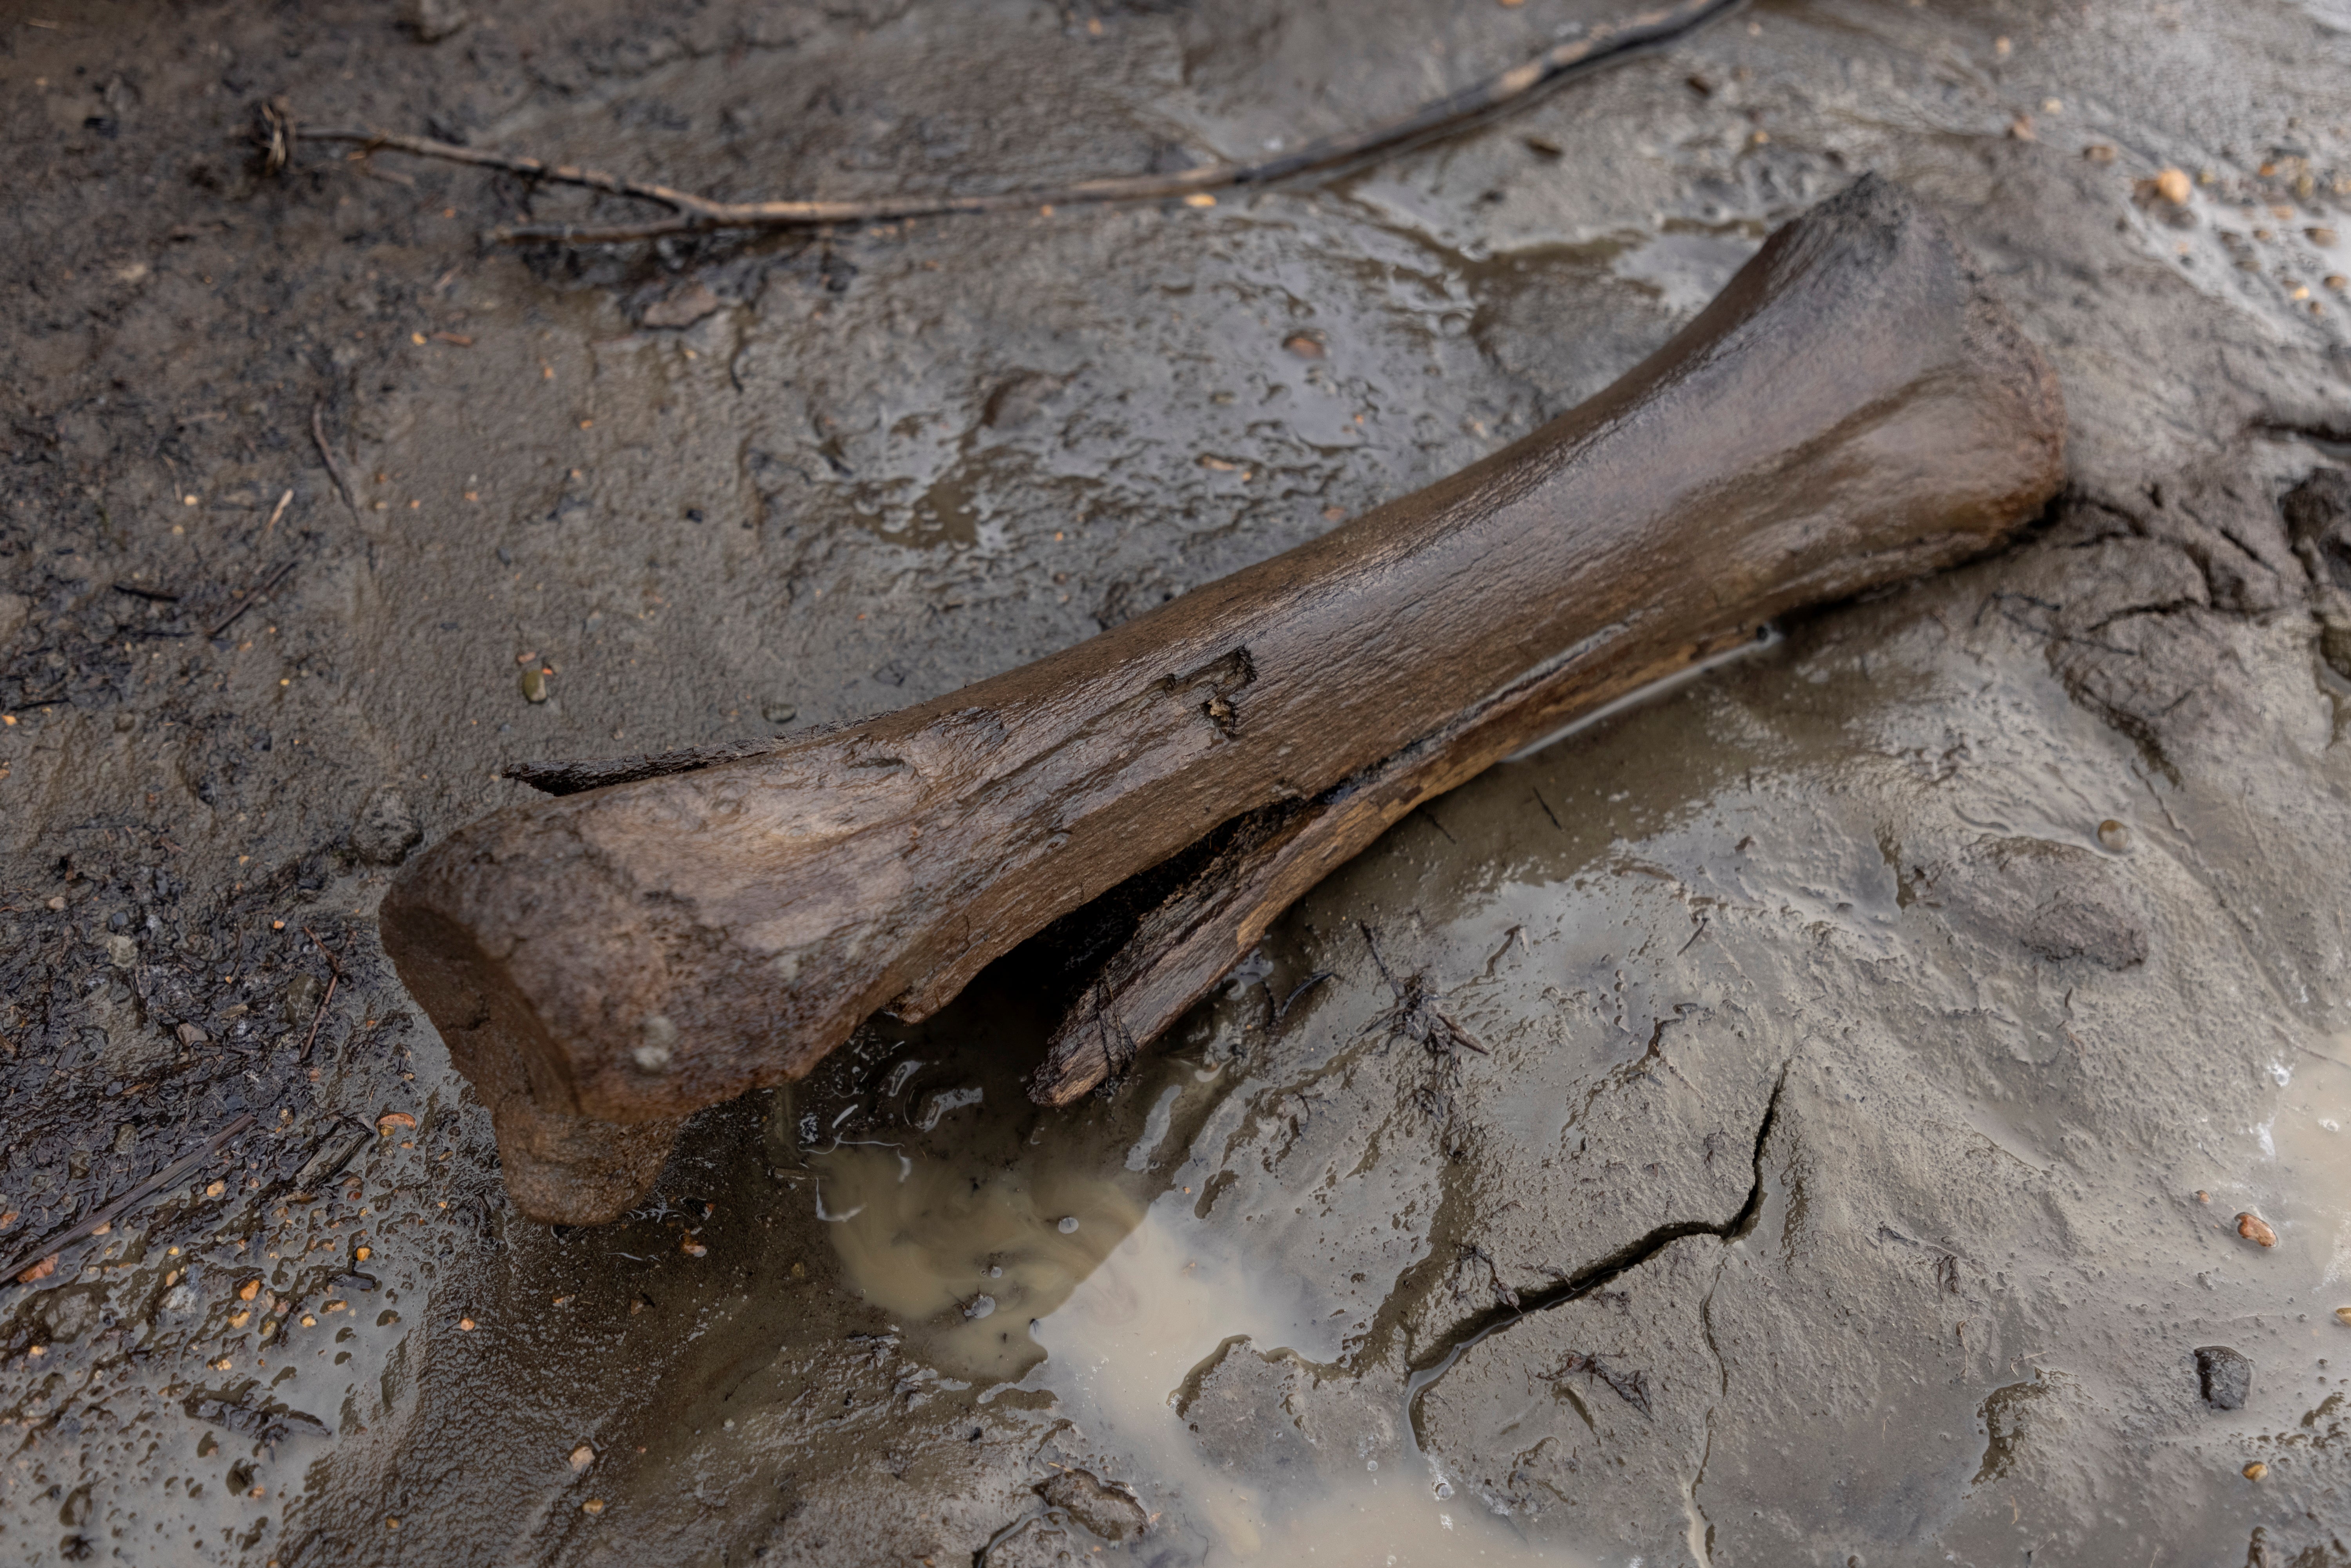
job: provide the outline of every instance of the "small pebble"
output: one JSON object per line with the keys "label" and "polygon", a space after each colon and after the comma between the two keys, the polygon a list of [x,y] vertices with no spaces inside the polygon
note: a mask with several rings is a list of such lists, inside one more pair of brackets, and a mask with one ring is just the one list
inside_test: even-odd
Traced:
{"label": "small pebble", "polygon": [[2241,1238],[2254,1241],[2263,1248],[2274,1247],[2277,1240],[2276,1233],[2271,1226],[2257,1216],[2250,1212],[2241,1212],[2236,1218],[2236,1229]]}
{"label": "small pebble", "polygon": [[2351,1306],[2335,1308],[2334,1315],[2346,1326],[2351,1326]]}
{"label": "small pebble", "polygon": [[568,1457],[570,1467],[575,1472],[584,1471],[595,1459],[596,1454],[591,1446],[582,1443],[574,1448]]}
{"label": "small pebble", "polygon": [[1074,1233],[1080,1228],[1080,1222],[1076,1216],[1065,1216],[1059,1220],[1057,1228],[1061,1234]]}
{"label": "small pebble", "polygon": [[582,1511],[592,1516],[601,1514],[605,1506],[603,1500],[597,1498],[591,1498],[583,1501],[581,1505]]}
{"label": "small pebble", "polygon": [[2099,822],[2096,832],[2100,844],[2109,852],[2121,852],[2129,849],[2130,833],[2126,825],[2116,820],[2109,819]]}
{"label": "small pebble", "polygon": [[2265,1463],[2256,1460],[2246,1465],[2241,1472],[2245,1479],[2251,1481],[2258,1482],[2263,1479],[2268,1472],[2268,1468]]}
{"label": "small pebble", "polygon": [[399,864],[423,838],[423,828],[417,814],[399,792],[389,788],[379,789],[363,807],[351,831],[350,841],[355,853],[370,863],[387,866]]}
{"label": "small pebble", "polygon": [[520,689],[527,701],[533,704],[546,703],[549,696],[548,685],[544,671],[538,667],[525,668],[520,676]]}
{"label": "small pebble", "polygon": [[2230,1346],[2207,1344],[2193,1351],[2202,1399],[2215,1409],[2241,1410],[2249,1400],[2254,1370],[2252,1361]]}
{"label": "small pebble", "polygon": [[475,1327],[475,1321],[469,1317],[460,1318],[458,1327],[463,1332],[472,1332]]}
{"label": "small pebble", "polygon": [[2323,246],[2332,246],[2336,240],[2336,231],[2330,227],[2319,226],[2313,226],[2305,229],[2305,235],[2314,244]]}
{"label": "small pebble", "polygon": [[2191,190],[2189,178],[2185,172],[2176,167],[2166,167],[2156,178],[2156,193],[2174,206],[2184,206],[2189,200]]}
{"label": "small pebble", "polygon": [[1325,357],[1326,350],[1324,344],[1314,335],[1301,331],[1290,335],[1283,342],[1284,349],[1293,355],[1302,360],[1318,361]]}
{"label": "small pebble", "polygon": [[2085,159],[2095,163],[2106,164],[2114,162],[2116,156],[2116,149],[2110,144],[2095,143],[2085,147],[2083,153]]}

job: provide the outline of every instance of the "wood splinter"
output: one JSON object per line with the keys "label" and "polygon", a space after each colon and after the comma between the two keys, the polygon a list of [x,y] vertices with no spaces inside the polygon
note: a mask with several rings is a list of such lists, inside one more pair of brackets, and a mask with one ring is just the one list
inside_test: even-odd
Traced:
{"label": "wood splinter", "polygon": [[2064,420],[2054,378],[1929,214],[1872,176],[1776,232],[1696,320],[1596,398],[1460,473],[1063,652],[890,716],[751,746],[523,772],[559,797],[505,810],[462,829],[409,866],[381,906],[385,947],[491,1111],[511,1196],[528,1217],[574,1224],[615,1218],[656,1178],[683,1117],[752,1089],[800,1077],[877,1010],[917,1019],[946,1003],[989,961],[1102,893],[1191,849],[1198,865],[1113,955],[1054,1036],[1031,1092],[1063,1104],[1115,1074],[1249,951],[1279,913],[1411,810],[1581,714],[1756,635],[1773,617],[1951,565],[1996,544],[2059,489]]}

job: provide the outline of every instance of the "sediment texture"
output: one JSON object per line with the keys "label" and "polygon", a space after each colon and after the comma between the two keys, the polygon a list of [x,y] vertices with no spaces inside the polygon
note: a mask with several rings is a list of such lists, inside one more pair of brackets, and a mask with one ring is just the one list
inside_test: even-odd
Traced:
{"label": "sediment texture", "polygon": [[[1616,1562],[2340,1562],[2349,1556],[2325,1105],[2341,1101],[2345,778],[2335,518],[2311,476],[2351,458],[2339,300],[2351,47],[2323,5],[1766,8],[1477,134],[1324,190],[1194,209],[1009,218],[624,260],[477,256],[465,236],[511,214],[522,192],[458,172],[342,162],[259,187],[229,143],[254,96],[286,89],[320,120],[379,120],[553,149],[727,193],[1071,174],[1324,131],[1498,66],[1575,12],[1404,5],[1377,30],[1310,7],[500,7],[428,46],[373,5],[276,13],[90,11],[6,33],[9,408],[0,478],[0,1109],[4,1239],[26,1248],[252,1113],[236,1155],[0,1299],[0,1551],[161,1562],[624,1561],[1053,1561],[1157,1517],[1127,1548],[1184,1562],[1239,1537],[1183,1465],[1249,1477],[1269,1516],[1369,1475],[1450,1487],[1455,1522]],[[1998,559],[1798,628],[1779,650],[1434,803],[1316,892],[1126,1095],[1061,1114],[1025,1109],[1009,1054],[1052,1021],[1008,970],[916,1030],[862,1037],[808,1084],[710,1113],[634,1218],[593,1235],[521,1225],[501,1206],[486,1122],[384,967],[370,924],[386,865],[509,797],[505,761],[729,743],[908,705],[1076,640],[1464,465],[1605,383],[1670,335],[1776,222],[1872,167],[1938,203],[2064,382],[2071,483],[2044,528]],[[1152,1388],[1153,1432],[1072,1415],[1091,1395],[955,1336],[1054,1312],[957,1254],[935,1309],[861,1293],[815,1201],[848,1178],[832,1136],[896,1144],[919,1172],[1027,1185],[1039,1214],[1107,1189],[1078,1236],[1170,1237],[1275,1297]],[[2171,163],[2199,178],[2187,215],[2135,187]],[[2250,1367],[2235,1406],[2204,1389],[2215,1348]],[[316,405],[359,504],[346,509],[309,435]],[[217,638],[203,635],[294,553],[300,564]]]}

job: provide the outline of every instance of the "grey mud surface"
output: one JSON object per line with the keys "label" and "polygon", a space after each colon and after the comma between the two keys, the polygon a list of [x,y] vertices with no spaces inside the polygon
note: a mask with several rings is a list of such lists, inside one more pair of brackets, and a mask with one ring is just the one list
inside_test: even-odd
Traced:
{"label": "grey mud surface", "polygon": [[[2351,1165],[2346,712],[2351,524],[2307,491],[2298,550],[2280,497],[2351,455],[2351,17],[2335,0],[1767,5],[1490,127],[1345,179],[1218,204],[1014,216],[579,257],[478,252],[470,235],[515,213],[586,210],[502,177],[307,149],[283,181],[260,180],[238,141],[253,104],[598,162],[720,194],[885,193],[1162,166],[1362,122],[1512,61],[1605,3],[1484,4],[502,1],[431,45],[377,4],[20,6],[0,5],[6,310],[0,314],[0,1557],[183,1563],[1351,1562],[2351,1563]],[[555,1233],[506,1211],[485,1119],[381,958],[371,914],[400,854],[519,794],[502,763],[684,746],[895,707],[1060,646],[1449,471],[1607,382],[1683,321],[1774,224],[1871,168],[1939,204],[2061,371],[2074,425],[2068,496],[2002,557],[1802,625],[1758,657],[1493,773],[1416,817],[1319,890],[1117,1099],[1040,1114],[1016,1092],[1046,1029],[1052,955],[1017,955],[922,1030],[876,1027],[806,1083],[704,1116],[647,1209],[618,1227]],[[2184,213],[2136,193],[2167,164],[2199,176]],[[99,1235],[54,1239],[165,1173]]]}

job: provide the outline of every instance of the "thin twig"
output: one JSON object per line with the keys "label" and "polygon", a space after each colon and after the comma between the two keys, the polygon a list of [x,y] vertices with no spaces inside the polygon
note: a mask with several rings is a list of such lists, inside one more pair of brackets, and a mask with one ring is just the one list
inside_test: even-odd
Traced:
{"label": "thin twig", "polygon": [[295,492],[289,487],[281,496],[266,525],[261,539],[265,543],[277,524],[287,509]]}
{"label": "thin twig", "polygon": [[314,404],[311,425],[314,441],[329,476],[355,518],[360,516],[360,508],[350,486],[329,444],[323,430],[323,404]]}
{"label": "thin twig", "polygon": [[332,973],[337,978],[340,974],[340,963],[332,950],[328,947],[310,927],[305,925],[302,929],[311,939],[329,963]]}
{"label": "thin twig", "polygon": [[261,597],[276,586],[298,562],[299,555],[288,558],[266,579],[246,592],[223,618],[205,632],[207,639],[219,636]]}
{"label": "thin twig", "polygon": [[303,929],[329,962],[331,973],[329,984],[319,1006],[299,1056],[299,1061],[306,1063],[309,1061],[317,1035],[330,1005],[340,978],[340,964],[335,956],[307,925]]}
{"label": "thin twig", "polygon": [[1363,163],[1453,132],[1529,100],[1541,89],[1635,52],[1665,45],[1739,7],[1743,0],[1672,0],[1621,21],[1594,27],[1579,38],[1557,44],[1520,66],[1366,130],[1320,139],[1293,152],[1253,162],[1215,162],[1172,173],[1110,176],[1067,184],[975,195],[914,195],[862,201],[784,200],[728,203],[589,168],[381,131],[312,130],[269,120],[263,133],[276,148],[289,139],[359,145],[361,158],[381,150],[496,170],[652,203],[670,209],[669,217],[604,226],[554,224],[499,225],[484,236],[494,243],[550,242],[584,246],[731,230],[783,229],[1084,204],[1185,199],[1210,206],[1215,190],[1256,186]]}
{"label": "thin twig", "polygon": [[105,1207],[84,1218],[65,1231],[46,1239],[0,1267],[0,1283],[16,1281],[16,1276],[44,1258],[61,1252],[63,1249],[116,1218],[155,1192],[174,1185],[184,1176],[206,1164],[225,1145],[256,1126],[257,1119],[249,1112],[211,1138],[203,1146],[141,1183]]}

